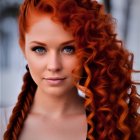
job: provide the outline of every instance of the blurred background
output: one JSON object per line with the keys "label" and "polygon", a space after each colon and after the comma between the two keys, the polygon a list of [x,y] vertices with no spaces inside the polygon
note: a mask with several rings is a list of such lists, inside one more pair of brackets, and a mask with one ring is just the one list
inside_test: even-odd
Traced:
{"label": "blurred background", "polygon": [[[14,104],[15,104],[16,100],[21,88],[22,82],[22,78],[25,71],[25,68],[26,62],[19,48],[18,39],[18,31],[17,20],[19,4],[23,1],[21,0],[0,0],[0,106],[1,108],[6,107],[8,107]],[[116,18],[117,24],[116,32],[118,33],[118,38],[122,39],[125,43],[125,47],[127,48],[134,53],[135,57],[134,62],[134,69],[139,70],[140,70],[140,56],[139,58],[140,52],[140,26],[139,28],[140,22],[140,0],[97,0],[100,2],[105,4],[106,10],[106,11],[110,13]],[[132,76],[136,81],[140,80],[140,74],[136,74]],[[140,90],[137,91],[140,93]]]}

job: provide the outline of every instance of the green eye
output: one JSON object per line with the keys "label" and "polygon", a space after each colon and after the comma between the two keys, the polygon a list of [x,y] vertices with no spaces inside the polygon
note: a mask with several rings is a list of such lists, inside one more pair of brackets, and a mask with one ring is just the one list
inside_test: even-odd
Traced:
{"label": "green eye", "polygon": [[73,54],[75,51],[75,47],[70,45],[71,46],[65,46],[63,49],[63,53],[68,54]]}
{"label": "green eye", "polygon": [[44,47],[37,46],[33,48],[32,47],[32,51],[36,52],[38,54],[44,54],[46,51]]}

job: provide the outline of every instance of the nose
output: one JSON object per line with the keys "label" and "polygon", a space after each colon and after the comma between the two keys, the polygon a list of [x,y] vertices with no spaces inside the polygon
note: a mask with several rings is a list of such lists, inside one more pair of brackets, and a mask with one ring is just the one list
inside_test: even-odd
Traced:
{"label": "nose", "polygon": [[55,53],[51,53],[48,58],[48,61],[47,70],[51,72],[56,72],[61,71],[62,67],[61,57],[57,54]]}

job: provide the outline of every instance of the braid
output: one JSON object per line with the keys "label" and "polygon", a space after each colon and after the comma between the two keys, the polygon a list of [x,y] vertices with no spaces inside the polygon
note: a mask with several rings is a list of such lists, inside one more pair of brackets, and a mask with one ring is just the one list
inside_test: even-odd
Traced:
{"label": "braid", "polygon": [[36,88],[36,85],[32,79],[29,71],[27,71],[24,76],[23,79],[23,83],[24,81],[22,88],[22,90],[18,97],[18,100],[15,107],[14,108],[12,114],[10,118],[9,125],[8,123],[7,129],[4,135],[4,140],[17,140],[23,127],[23,125],[28,113],[29,113],[33,100]]}

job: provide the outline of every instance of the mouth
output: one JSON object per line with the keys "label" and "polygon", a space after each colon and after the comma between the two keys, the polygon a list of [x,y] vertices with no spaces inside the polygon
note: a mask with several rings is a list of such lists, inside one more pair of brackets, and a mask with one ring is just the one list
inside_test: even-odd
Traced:
{"label": "mouth", "polygon": [[63,80],[67,78],[63,77],[65,78],[61,77],[49,77],[44,79],[49,80]]}
{"label": "mouth", "polygon": [[49,78],[44,78],[44,79],[47,83],[48,85],[52,86],[56,86],[62,84],[65,80],[67,78],[63,77],[47,77]]}

